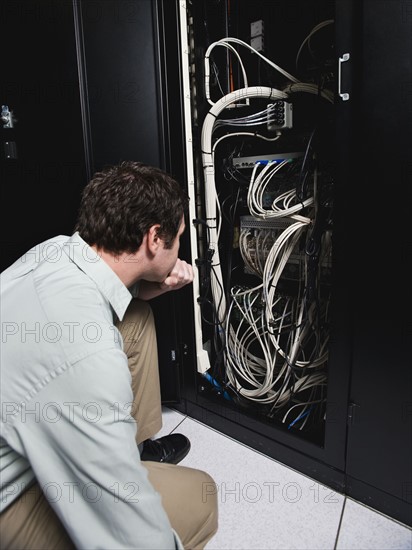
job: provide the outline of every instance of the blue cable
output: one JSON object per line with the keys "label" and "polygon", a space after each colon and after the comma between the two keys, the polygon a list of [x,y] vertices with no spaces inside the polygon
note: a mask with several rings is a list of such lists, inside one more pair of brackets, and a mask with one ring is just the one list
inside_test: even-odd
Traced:
{"label": "blue cable", "polygon": [[288,425],[288,429],[289,429],[297,422],[301,419],[308,415],[310,412],[312,408],[311,406],[309,409],[300,415],[293,421]]}
{"label": "blue cable", "polygon": [[225,389],[224,391],[222,387],[209,373],[205,372],[203,375],[212,385],[220,391],[221,391],[224,398],[231,401],[232,399]]}

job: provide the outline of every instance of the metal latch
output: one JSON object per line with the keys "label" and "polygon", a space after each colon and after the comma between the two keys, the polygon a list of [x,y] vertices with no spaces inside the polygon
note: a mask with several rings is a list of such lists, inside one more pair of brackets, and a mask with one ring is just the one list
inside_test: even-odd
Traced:
{"label": "metal latch", "polygon": [[1,120],[3,124],[3,128],[13,128],[14,126],[15,119],[13,113],[13,111],[10,111],[8,106],[6,105],[2,105],[1,112]]}
{"label": "metal latch", "polygon": [[339,57],[338,74],[338,91],[339,95],[343,101],[345,101],[349,100],[350,95],[346,92],[342,92],[341,89],[341,66],[343,62],[347,62],[350,58],[350,54],[349,53],[345,53],[342,57]]}

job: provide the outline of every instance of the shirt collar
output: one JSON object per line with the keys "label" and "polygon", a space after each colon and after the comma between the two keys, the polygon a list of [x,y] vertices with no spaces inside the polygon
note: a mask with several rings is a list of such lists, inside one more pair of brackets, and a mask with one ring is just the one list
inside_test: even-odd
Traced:
{"label": "shirt collar", "polygon": [[127,308],[132,298],[132,295],[113,270],[109,266],[81,237],[77,231],[64,244],[63,249],[70,259],[88,276],[94,281],[103,295],[107,298],[120,321],[122,321]]}

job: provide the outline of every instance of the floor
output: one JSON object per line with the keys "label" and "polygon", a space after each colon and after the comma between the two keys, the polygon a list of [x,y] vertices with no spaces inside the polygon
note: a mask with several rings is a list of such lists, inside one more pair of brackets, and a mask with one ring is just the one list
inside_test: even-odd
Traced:
{"label": "floor", "polygon": [[[163,407],[163,427],[156,437],[175,432],[184,433],[191,440],[191,451],[180,464],[205,470],[214,478],[218,489],[219,517],[219,531],[207,545],[206,550],[290,550],[294,549],[361,550],[412,550],[412,529],[326,487],[311,479],[201,423],[174,410]],[[204,498],[216,488],[204,487]]]}

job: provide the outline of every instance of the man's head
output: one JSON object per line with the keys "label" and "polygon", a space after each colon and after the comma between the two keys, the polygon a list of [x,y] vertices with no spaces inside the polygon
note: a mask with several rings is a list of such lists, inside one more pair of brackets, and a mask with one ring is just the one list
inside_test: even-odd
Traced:
{"label": "man's head", "polygon": [[125,161],[116,166],[110,166],[95,174],[83,191],[75,229],[89,245],[113,254],[134,253],[139,249],[144,237],[152,226],[158,225],[157,234],[162,240],[166,249],[172,247],[181,225],[182,219],[188,207],[188,197],[179,184],[167,173],[157,168],[139,162]]}

